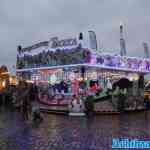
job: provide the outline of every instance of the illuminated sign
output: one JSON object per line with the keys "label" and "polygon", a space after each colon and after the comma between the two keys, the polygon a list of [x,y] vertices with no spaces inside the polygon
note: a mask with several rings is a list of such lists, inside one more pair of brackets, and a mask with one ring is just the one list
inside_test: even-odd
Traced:
{"label": "illuminated sign", "polygon": [[51,42],[51,48],[56,48],[61,47],[72,46],[77,45],[77,39],[75,38],[66,39],[62,40],[58,40],[57,36],[56,38],[52,38],[51,40],[52,44]]}

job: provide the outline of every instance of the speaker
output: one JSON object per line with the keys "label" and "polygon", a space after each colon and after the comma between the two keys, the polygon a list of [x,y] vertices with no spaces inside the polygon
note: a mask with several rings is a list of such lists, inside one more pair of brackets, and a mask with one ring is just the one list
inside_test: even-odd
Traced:
{"label": "speaker", "polygon": [[83,40],[83,33],[80,33],[79,36],[79,40]]}
{"label": "speaker", "polygon": [[17,49],[19,54],[20,53],[21,53],[22,48],[20,44]]}

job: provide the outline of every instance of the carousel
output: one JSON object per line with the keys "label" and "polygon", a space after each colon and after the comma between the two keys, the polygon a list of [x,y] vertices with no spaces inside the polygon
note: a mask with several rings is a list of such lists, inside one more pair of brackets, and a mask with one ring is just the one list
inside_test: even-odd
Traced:
{"label": "carousel", "polygon": [[[25,80],[34,84],[38,87],[39,99],[40,102],[48,106],[66,106],[67,109],[69,104],[70,106],[73,97],[79,97],[85,105],[94,111],[117,111],[136,110],[140,110],[144,109],[144,75],[150,73],[150,60],[136,57],[121,56],[117,54],[105,53],[101,53],[97,51],[85,46],[83,40],[80,38],[73,38],[60,40],[57,38],[52,38],[52,40],[48,41],[41,42],[31,46],[24,48],[18,45],[17,64],[17,76]],[[86,100],[89,96],[91,100]]]}

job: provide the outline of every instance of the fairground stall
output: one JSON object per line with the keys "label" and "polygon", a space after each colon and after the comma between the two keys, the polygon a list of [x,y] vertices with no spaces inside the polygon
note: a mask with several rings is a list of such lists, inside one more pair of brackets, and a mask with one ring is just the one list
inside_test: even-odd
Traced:
{"label": "fairground stall", "polygon": [[[122,56],[114,54],[101,53],[93,49],[86,45],[80,33],[79,39],[78,37],[66,39],[51,38],[51,40],[42,42],[29,47],[23,48],[20,46],[18,46],[17,62],[17,76],[29,82],[36,84],[38,88],[39,94],[39,101],[47,105],[55,105],[59,106],[68,104],[70,99],[71,99],[72,95],[83,95],[81,96],[93,95],[99,93],[102,95],[109,89],[111,89],[112,93],[116,92],[118,87],[121,89],[125,89],[128,97],[125,104],[126,109],[142,109],[144,104],[143,97],[143,93],[144,75],[150,72],[150,60],[141,58]],[[106,102],[101,102],[96,103],[95,110],[103,109],[108,109],[117,110],[117,106],[116,101],[115,94],[112,94],[111,100],[106,101],[111,104],[106,104]],[[124,79],[124,81],[120,80]]]}
{"label": "fairground stall", "polygon": [[5,89],[8,84],[9,86],[10,80],[9,82],[10,76],[8,70],[6,66],[2,65],[0,68],[0,92],[4,90]]}

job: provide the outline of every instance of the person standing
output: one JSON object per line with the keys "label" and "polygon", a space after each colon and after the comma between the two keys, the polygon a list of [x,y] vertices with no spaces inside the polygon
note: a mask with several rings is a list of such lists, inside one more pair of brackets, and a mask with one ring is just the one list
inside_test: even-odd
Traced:
{"label": "person standing", "polygon": [[29,119],[28,115],[29,105],[29,91],[28,87],[26,83],[23,83],[22,88],[21,98],[22,102],[22,110],[21,108],[22,112],[22,116],[24,120],[28,120]]}
{"label": "person standing", "polygon": [[70,111],[72,112],[70,113],[83,113],[83,104],[81,99],[79,99],[81,98],[75,95],[73,95],[73,98],[70,105],[71,105]]}
{"label": "person standing", "polygon": [[2,107],[3,103],[3,98],[2,91],[0,91],[0,109]]}

